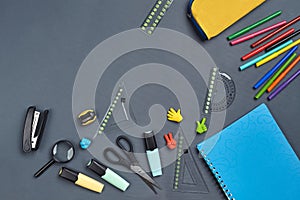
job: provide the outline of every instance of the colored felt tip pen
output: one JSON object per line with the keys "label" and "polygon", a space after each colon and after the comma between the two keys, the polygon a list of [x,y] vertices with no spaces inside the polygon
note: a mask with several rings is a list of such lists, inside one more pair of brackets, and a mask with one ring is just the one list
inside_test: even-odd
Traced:
{"label": "colored felt tip pen", "polygon": [[280,50],[289,45],[293,43],[293,40],[289,40],[289,41],[283,44],[276,48],[271,51],[264,54],[246,63],[241,66],[240,65],[240,69],[241,71],[246,69],[250,67],[261,60],[267,57],[268,56],[269,56]]}
{"label": "colored felt tip pen", "polygon": [[298,16],[292,20],[285,25],[274,31],[260,39],[256,42],[251,45],[252,48],[254,48],[265,42],[277,34],[282,31],[299,21],[300,21],[300,16]]}
{"label": "colored felt tip pen", "polygon": [[268,98],[268,100],[272,100],[274,98],[281,92],[294,80],[300,75],[300,69],[298,69],[295,74],[294,74],[286,81],[279,86]]}
{"label": "colored felt tip pen", "polygon": [[62,167],[60,171],[59,172],[59,176],[76,184],[77,185],[92,191],[99,193],[101,193],[104,187],[104,184],[101,183],[96,180],[89,177],[79,172],[63,167]]}
{"label": "colored felt tip pen", "polygon": [[286,76],[298,63],[300,60],[300,56],[298,56],[280,75],[271,85],[267,90],[267,92],[271,92]]}
{"label": "colored felt tip pen", "polygon": [[236,45],[251,39],[256,37],[260,35],[265,33],[282,26],[286,24],[286,21],[282,21],[278,23],[277,23],[266,28],[260,30],[254,33],[249,34],[240,38],[234,40],[230,42],[230,45]]}
{"label": "colored felt tip pen", "polygon": [[259,91],[256,95],[255,98],[255,99],[259,99],[267,90],[270,86],[277,78],[290,64],[295,58],[297,55],[298,54],[294,53],[281,68],[278,69],[278,70],[270,79]]}
{"label": "colored felt tip pen", "polygon": [[249,26],[231,35],[226,38],[229,40],[231,40],[236,38],[242,35],[259,26],[273,19],[278,16],[282,13],[282,11],[278,11],[264,18]]}
{"label": "colored felt tip pen", "polygon": [[256,63],[257,68],[258,67],[261,66],[270,61],[274,59],[280,55],[287,51],[295,46],[299,45],[300,43],[300,39],[298,39],[298,40],[287,46],[272,54]]}
{"label": "colored felt tip pen", "polygon": [[[284,38],[285,38],[289,35],[291,35],[294,31],[294,29],[291,29],[289,30],[276,38],[275,39],[256,49],[255,49],[249,53],[245,55],[241,58],[243,61],[247,60],[252,57],[263,51],[268,47],[283,39]],[[286,41],[281,44],[283,44],[289,40],[286,40]]]}
{"label": "colored felt tip pen", "polygon": [[270,51],[282,44],[291,39],[300,34],[300,30],[297,30],[297,31],[287,36],[281,40],[276,43],[265,49],[266,52]]}
{"label": "colored felt tip pen", "polygon": [[97,174],[103,179],[109,183],[122,191],[127,191],[125,190],[129,187],[130,183],[128,183],[128,182],[113,171],[98,161],[91,159],[89,163],[87,164],[87,168],[91,170]]}
{"label": "colored felt tip pen", "polygon": [[159,176],[162,175],[161,162],[159,152],[156,141],[153,131],[149,131],[144,133],[145,144],[147,157],[149,164],[153,177]]}
{"label": "colored felt tip pen", "polygon": [[263,76],[254,86],[254,87],[252,88],[257,89],[267,81],[281,66],[293,55],[298,48],[298,46],[293,47],[279,62],[272,68],[272,69],[268,71],[268,73]]}

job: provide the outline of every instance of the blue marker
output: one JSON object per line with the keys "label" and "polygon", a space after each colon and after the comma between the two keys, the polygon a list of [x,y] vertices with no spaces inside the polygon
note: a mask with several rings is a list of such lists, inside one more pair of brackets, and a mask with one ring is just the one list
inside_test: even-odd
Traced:
{"label": "blue marker", "polygon": [[296,46],[292,48],[279,62],[258,81],[253,87],[255,89],[259,88],[262,85],[279,69],[288,59],[298,48],[298,46]]}
{"label": "blue marker", "polygon": [[293,43],[293,40],[290,40],[285,43],[262,55],[258,57],[257,58],[250,61],[241,66],[240,65],[240,69],[241,71],[246,69],[247,68],[248,68],[261,60],[269,56],[285,47]]}

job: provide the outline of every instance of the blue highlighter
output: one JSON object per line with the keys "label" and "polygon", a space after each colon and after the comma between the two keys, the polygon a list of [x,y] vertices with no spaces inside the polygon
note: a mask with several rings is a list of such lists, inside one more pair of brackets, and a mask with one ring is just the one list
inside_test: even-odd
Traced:
{"label": "blue highlighter", "polygon": [[145,145],[148,162],[151,170],[152,176],[154,177],[162,175],[161,162],[159,152],[159,148],[158,150],[157,145],[154,133],[152,132],[154,131],[149,131],[144,133]]}

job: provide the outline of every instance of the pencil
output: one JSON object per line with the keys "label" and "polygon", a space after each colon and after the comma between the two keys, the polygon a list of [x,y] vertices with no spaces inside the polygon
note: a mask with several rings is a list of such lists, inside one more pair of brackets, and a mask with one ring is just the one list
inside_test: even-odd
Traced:
{"label": "pencil", "polygon": [[272,100],[274,98],[281,92],[294,80],[300,75],[300,69],[298,69],[295,74],[294,74],[285,82],[280,85],[268,98],[268,100]]}
{"label": "pencil", "polygon": [[241,71],[246,69],[263,59],[270,55],[271,55],[276,52],[289,45],[293,43],[293,40],[289,40],[289,41],[283,44],[269,52],[266,53],[248,62],[244,64],[239,67]]}
{"label": "pencil", "polygon": [[289,30],[276,38],[273,40],[260,47],[256,49],[255,49],[242,57],[241,59],[244,61],[247,60],[252,57],[263,51],[268,47],[272,45],[286,37],[294,32],[294,29],[291,29]]}
{"label": "pencil", "polygon": [[279,22],[275,24],[260,30],[251,34],[249,34],[243,37],[237,39],[230,42],[230,45],[236,45],[251,39],[265,33],[277,28],[278,28],[286,24],[288,22],[284,21],[280,21],[282,22]]}
{"label": "pencil", "polygon": [[271,92],[280,82],[297,64],[300,60],[300,56],[298,56],[291,64],[291,65],[286,68],[282,74],[280,74],[280,75],[270,86],[267,90],[267,92]]}
{"label": "pencil", "polygon": [[253,87],[255,89],[259,88],[262,85],[279,69],[288,59],[298,48],[298,46],[296,46],[292,48],[278,63],[262,77]]}
{"label": "pencil", "polygon": [[259,67],[272,60],[280,55],[293,47],[298,45],[299,43],[300,45],[300,39],[297,40],[293,43],[285,47],[271,55],[263,59],[256,63],[256,67]]}
{"label": "pencil", "polygon": [[268,40],[274,36],[278,33],[290,26],[294,24],[300,20],[300,16],[297,17],[289,22],[285,25],[271,33],[267,35],[251,45],[252,48],[254,48],[258,46]]}
{"label": "pencil", "polygon": [[297,30],[297,31],[288,36],[282,40],[271,46],[267,48],[266,47],[266,52],[267,52],[286,42],[287,41],[300,34],[300,30]]}
{"label": "pencil", "polygon": [[236,38],[242,35],[259,26],[269,21],[278,16],[282,13],[282,11],[278,11],[264,18],[249,26],[244,28],[237,32],[227,37],[228,40],[231,40]]}
{"label": "pencil", "polygon": [[259,99],[266,91],[267,89],[274,81],[286,68],[289,64],[293,61],[297,54],[295,52],[280,69],[274,74],[271,78],[258,92],[255,96],[255,99]]}

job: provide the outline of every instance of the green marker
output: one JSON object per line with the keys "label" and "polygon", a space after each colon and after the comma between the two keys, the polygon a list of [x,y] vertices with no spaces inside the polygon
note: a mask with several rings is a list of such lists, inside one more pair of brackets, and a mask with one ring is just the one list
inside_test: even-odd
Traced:
{"label": "green marker", "polygon": [[294,60],[297,55],[298,54],[294,53],[281,68],[277,71],[265,85],[261,88],[257,94],[256,93],[255,99],[259,99],[266,91],[269,87],[277,78],[285,69],[286,67],[290,65],[290,63]]}
{"label": "green marker", "polygon": [[231,40],[236,38],[242,35],[259,26],[273,19],[278,16],[282,13],[282,11],[278,11],[265,18],[260,20],[253,24],[233,34],[227,37],[228,40]]}
{"label": "green marker", "polygon": [[87,164],[87,168],[99,175],[100,177],[109,183],[122,191],[126,191],[130,184],[129,182],[128,182],[120,176],[110,169],[98,161],[91,159],[89,163]]}

